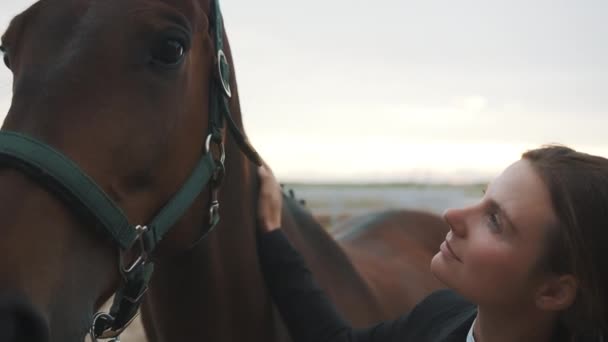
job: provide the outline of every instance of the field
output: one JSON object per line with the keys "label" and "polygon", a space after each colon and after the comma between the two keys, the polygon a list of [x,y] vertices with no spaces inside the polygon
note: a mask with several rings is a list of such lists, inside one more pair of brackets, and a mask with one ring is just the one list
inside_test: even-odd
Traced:
{"label": "field", "polygon": [[[424,210],[440,214],[446,209],[454,207],[460,207],[472,203],[480,198],[483,185],[470,185],[466,186],[444,185],[398,184],[366,185],[319,184],[287,184],[285,189],[293,189],[296,198],[305,200],[307,206],[327,229],[331,231],[331,226],[353,216],[386,209],[396,209],[403,208]],[[146,342],[139,321],[137,321],[122,335],[122,342]]]}
{"label": "field", "polygon": [[407,184],[348,185],[340,184],[287,184],[285,189],[293,189],[296,198],[305,200],[307,206],[324,225],[329,229],[338,222],[353,216],[389,209],[418,209],[440,214],[446,209],[463,206],[472,203],[480,198],[483,185],[441,185]]}

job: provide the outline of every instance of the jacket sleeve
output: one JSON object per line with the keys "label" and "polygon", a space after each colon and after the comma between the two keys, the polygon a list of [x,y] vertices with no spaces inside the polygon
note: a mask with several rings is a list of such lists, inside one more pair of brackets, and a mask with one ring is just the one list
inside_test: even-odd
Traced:
{"label": "jacket sleeve", "polygon": [[283,318],[294,341],[299,342],[378,342],[403,341],[403,334],[408,319],[407,315],[397,320],[378,324],[366,329],[353,329],[340,315],[329,299],[315,282],[302,257],[290,244],[283,232],[279,229],[269,233],[258,235],[259,256],[264,277],[269,291]]}

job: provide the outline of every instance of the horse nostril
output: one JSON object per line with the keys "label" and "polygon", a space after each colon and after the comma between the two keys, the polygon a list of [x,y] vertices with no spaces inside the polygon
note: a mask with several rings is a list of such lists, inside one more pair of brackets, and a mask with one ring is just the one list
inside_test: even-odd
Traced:
{"label": "horse nostril", "polygon": [[47,342],[49,339],[47,326],[41,315],[33,308],[31,304],[21,296],[9,295],[4,295],[0,297],[0,341],[5,342]]}

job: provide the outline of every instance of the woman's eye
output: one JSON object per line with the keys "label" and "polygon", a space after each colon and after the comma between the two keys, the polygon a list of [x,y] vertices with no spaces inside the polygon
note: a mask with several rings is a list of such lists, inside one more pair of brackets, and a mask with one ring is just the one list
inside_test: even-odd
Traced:
{"label": "woman's eye", "polygon": [[185,48],[183,44],[179,41],[174,39],[167,39],[157,46],[152,52],[152,57],[155,62],[167,66],[174,66],[180,63],[183,59],[185,55]]}
{"label": "woman's eye", "polygon": [[501,227],[499,218],[497,213],[493,212],[492,212],[488,214],[488,223],[493,230],[500,230]]}

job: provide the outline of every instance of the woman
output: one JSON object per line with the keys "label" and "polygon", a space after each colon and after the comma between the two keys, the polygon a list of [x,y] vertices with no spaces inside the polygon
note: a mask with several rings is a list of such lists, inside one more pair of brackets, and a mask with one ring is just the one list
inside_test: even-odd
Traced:
{"label": "woman", "polygon": [[559,146],[549,146],[527,152],[490,183],[482,199],[478,204],[459,210],[449,210],[443,215],[451,230],[429,266],[434,275],[450,289],[432,294],[399,319],[361,330],[352,329],[337,313],[322,291],[316,286],[300,255],[292,248],[280,229],[281,196],[280,189],[270,169],[263,167],[259,170],[261,181],[259,209],[260,230],[259,241],[260,259],[268,287],[293,337],[296,342],[379,341],[462,341],[490,342],[509,341],[602,341],[606,330],[608,276],[608,230],[608,160]]}

